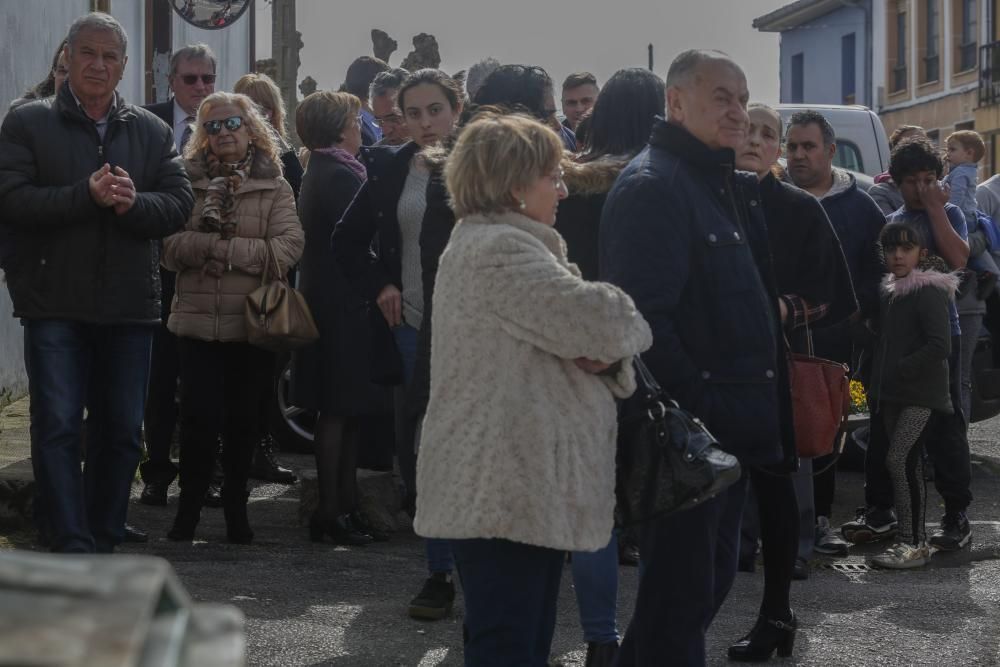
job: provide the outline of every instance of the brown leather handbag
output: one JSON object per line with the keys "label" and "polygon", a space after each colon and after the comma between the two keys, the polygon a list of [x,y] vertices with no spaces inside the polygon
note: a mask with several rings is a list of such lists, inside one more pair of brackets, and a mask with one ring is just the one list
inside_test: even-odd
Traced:
{"label": "brown leather handbag", "polygon": [[843,434],[849,413],[850,400],[848,367],[843,364],[815,356],[807,316],[806,326],[807,354],[789,353],[789,370],[796,448],[800,458],[816,458],[831,454],[839,437]]}
{"label": "brown leather handbag", "polygon": [[289,285],[287,278],[281,270],[270,240],[267,244],[267,258],[261,281],[261,286],[247,296],[245,312],[249,344],[273,351],[291,350],[319,340],[319,333],[305,298],[300,292]]}

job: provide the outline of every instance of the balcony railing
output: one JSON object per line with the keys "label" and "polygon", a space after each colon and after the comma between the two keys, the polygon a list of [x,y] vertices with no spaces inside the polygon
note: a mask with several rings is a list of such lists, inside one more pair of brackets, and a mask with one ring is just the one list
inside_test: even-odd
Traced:
{"label": "balcony railing", "polygon": [[1000,42],[993,42],[980,47],[979,107],[990,106],[1000,104]]}

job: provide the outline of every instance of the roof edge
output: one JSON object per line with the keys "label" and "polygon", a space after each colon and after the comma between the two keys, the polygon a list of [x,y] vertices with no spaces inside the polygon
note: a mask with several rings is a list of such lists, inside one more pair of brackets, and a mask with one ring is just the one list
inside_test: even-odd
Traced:
{"label": "roof edge", "polygon": [[852,3],[842,0],[797,0],[753,20],[752,27],[762,32],[780,32],[797,27],[807,22],[843,7],[851,7]]}

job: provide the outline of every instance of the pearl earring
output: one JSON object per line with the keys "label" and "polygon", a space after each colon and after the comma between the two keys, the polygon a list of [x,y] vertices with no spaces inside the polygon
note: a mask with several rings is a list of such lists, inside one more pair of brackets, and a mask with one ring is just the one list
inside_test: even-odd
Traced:
{"label": "pearl earring", "polygon": [[519,202],[519,207],[522,211],[526,209],[526,203],[525,201],[522,197]]}

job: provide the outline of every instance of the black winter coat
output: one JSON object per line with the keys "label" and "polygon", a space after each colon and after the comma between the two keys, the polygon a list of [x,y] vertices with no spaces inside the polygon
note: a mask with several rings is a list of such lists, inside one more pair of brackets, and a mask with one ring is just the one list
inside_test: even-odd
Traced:
{"label": "black winter coat", "polygon": [[649,145],[628,164],[608,196],[600,223],[601,277],[625,289],[652,328],[655,343],[642,357],[665,390],[683,406],[702,419],[723,446],[747,465],[769,465],[782,461],[782,411],[779,404],[779,385],[785,352],[778,345],[780,330],[768,243],[756,176],[734,171],[735,154],[731,149],[711,150],[681,127],[659,119],[654,126]]}
{"label": "black winter coat", "polygon": [[[194,199],[186,173],[175,151],[171,128],[148,111],[125,103],[120,96],[111,111],[105,138],[101,141],[95,125],[78,106],[67,84],[54,97],[24,105],[7,114],[0,129],[0,220],[14,228],[15,257],[5,266],[16,318],[55,318],[103,324],[154,324],[160,321],[159,239],[181,229],[191,214]],[[138,192],[133,208],[120,217],[110,208],[99,207],[90,196],[88,178],[106,162],[127,170]]]}
{"label": "black winter coat", "polygon": [[569,194],[567,198],[559,203],[555,227],[566,242],[568,260],[577,265],[584,280],[595,281],[599,279],[599,238],[601,214],[607,195],[628,161],[621,158],[607,157],[585,163],[565,164],[565,180]]}
{"label": "black winter coat", "polygon": [[298,212],[305,234],[305,248],[299,264],[299,288],[306,299],[320,332],[320,340],[295,352],[291,386],[293,402],[297,405],[331,415],[350,416],[367,413],[372,406],[371,392],[364,389],[369,383],[367,357],[368,333],[364,300],[348,283],[339,265],[335,262],[331,245],[332,229],[348,207],[363,183],[362,179],[334,157],[313,152],[303,180]]}
{"label": "black winter coat", "polygon": [[416,143],[410,142],[401,146],[391,147],[361,147],[360,158],[368,173],[368,179],[358,192],[344,216],[336,226],[333,233],[334,256],[356,287],[367,300],[374,302],[383,288],[391,283],[401,290],[401,239],[397,208],[409,171],[411,158],[420,150]]}

